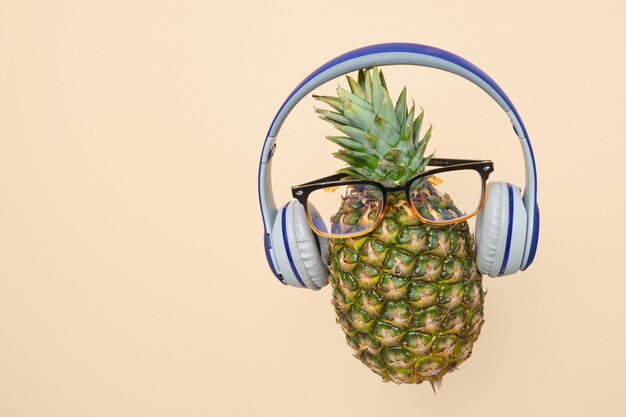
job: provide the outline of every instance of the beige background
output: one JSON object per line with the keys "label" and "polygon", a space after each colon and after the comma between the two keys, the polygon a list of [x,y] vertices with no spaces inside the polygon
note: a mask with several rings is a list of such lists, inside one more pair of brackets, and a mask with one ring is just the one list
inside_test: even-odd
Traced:
{"label": "beige background", "polygon": [[[624,227],[624,147],[626,9],[621,1],[446,1],[432,2],[328,1],[302,2],[112,1],[101,2],[1,0],[0,5],[0,417],[183,416],[626,416],[624,377],[626,370]],[[316,293],[280,286],[264,262],[256,190],[257,166],[262,140],[278,106],[297,83],[322,62],[355,47],[386,41],[409,41],[435,45],[465,56],[495,78],[515,102],[529,130],[537,156],[542,223],[540,247],[534,266],[523,274],[498,280],[487,279],[486,323],[471,359],[447,378],[436,397],[429,386],[386,385],[352,357],[332,313],[329,288]],[[386,79],[397,94],[404,83],[435,129],[431,147],[441,156],[491,158],[496,162],[495,178],[523,184],[522,158],[506,116],[484,93],[460,78],[430,69],[389,67]],[[287,202],[290,185],[332,173],[339,165],[329,154],[335,148],[322,138],[330,129],[313,115],[311,99],[304,100],[283,126],[274,165],[277,202]],[[334,81],[321,91],[333,91]]]}

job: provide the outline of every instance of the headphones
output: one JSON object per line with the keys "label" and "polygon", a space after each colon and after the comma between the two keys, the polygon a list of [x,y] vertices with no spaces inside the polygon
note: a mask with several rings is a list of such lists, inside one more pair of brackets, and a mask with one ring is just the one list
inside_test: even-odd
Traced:
{"label": "headphones", "polygon": [[290,112],[300,100],[322,84],[336,77],[364,68],[389,65],[412,65],[430,67],[450,72],[467,79],[482,89],[500,105],[511,120],[514,130],[520,141],[525,165],[525,188],[522,196],[520,188],[506,182],[490,182],[487,187],[485,203],[476,220],[477,267],[479,271],[492,277],[508,275],[527,268],[533,262],[537,248],[539,229],[539,213],[537,201],[537,176],[533,151],[524,125],[512,102],[494,80],[470,62],[452,53],[430,46],[406,43],[389,43],[363,47],[344,54],[324,64],[303,80],[287,98],[272,121],[262,149],[258,177],[259,200],[264,228],[264,243],[267,260],[274,275],[284,284],[302,288],[318,290],[327,284],[328,268],[326,264],[327,241],[313,233],[307,221],[303,206],[295,199],[277,209],[271,188],[271,160],[275,150],[276,138],[282,124]]}

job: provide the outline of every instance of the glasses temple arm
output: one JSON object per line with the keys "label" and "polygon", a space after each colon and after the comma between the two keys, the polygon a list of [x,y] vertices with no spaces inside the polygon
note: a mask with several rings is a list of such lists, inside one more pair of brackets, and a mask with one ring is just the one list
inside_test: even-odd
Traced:
{"label": "glasses temple arm", "polygon": [[489,162],[485,160],[479,160],[459,159],[437,158],[433,158],[429,161],[428,166],[437,166],[442,167],[454,165],[466,164],[470,163]]}

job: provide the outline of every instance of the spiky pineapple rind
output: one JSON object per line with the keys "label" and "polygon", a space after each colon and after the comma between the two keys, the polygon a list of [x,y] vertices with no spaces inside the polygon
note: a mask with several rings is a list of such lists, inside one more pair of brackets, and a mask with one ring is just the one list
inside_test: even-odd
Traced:
{"label": "spiky pineapple rind", "polygon": [[[483,322],[484,295],[481,276],[478,272],[473,258],[475,245],[466,222],[446,226],[434,226],[418,223],[399,225],[398,216],[405,216],[404,212],[397,207],[387,212],[382,222],[372,234],[357,238],[332,240],[329,258],[331,274],[329,281],[333,289],[333,302],[339,323],[356,357],[386,381],[398,383],[419,383],[425,381],[440,383],[444,375],[454,370],[471,355],[472,348],[479,335]],[[419,240],[426,250],[419,252],[407,250],[407,243]],[[386,234],[389,228],[396,229],[386,246],[378,237]],[[409,274],[403,269],[393,269],[399,265],[409,268]],[[378,255],[378,261],[371,262]]]}

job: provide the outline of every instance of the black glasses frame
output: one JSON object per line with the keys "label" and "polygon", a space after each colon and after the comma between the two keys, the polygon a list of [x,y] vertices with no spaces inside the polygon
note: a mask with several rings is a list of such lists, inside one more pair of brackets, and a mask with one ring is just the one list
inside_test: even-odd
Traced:
{"label": "black glasses frame", "polygon": [[[379,182],[370,180],[343,180],[349,175],[341,173],[322,178],[292,187],[292,196],[304,206],[308,221],[314,231],[318,234],[325,237],[335,237],[335,235],[323,233],[313,226],[309,215],[307,202],[309,194],[316,190],[335,186],[354,185],[364,184],[373,186],[379,189],[382,195],[382,208],[376,223],[365,231],[353,234],[349,234],[341,237],[354,237],[366,234],[378,225],[382,219],[387,199],[387,193],[404,191],[407,201],[411,202],[411,207],[415,215],[426,224],[442,225],[460,222],[472,217],[482,209],[485,197],[486,181],[495,168],[492,160],[476,160],[433,158],[429,161],[428,166],[441,167],[422,172],[408,179],[403,185],[391,187],[386,186]],[[474,170],[480,174],[482,181],[482,192],[480,204],[476,211],[468,215],[449,221],[432,221],[424,218],[414,206],[410,197],[410,187],[416,181],[427,176],[457,170]]]}

